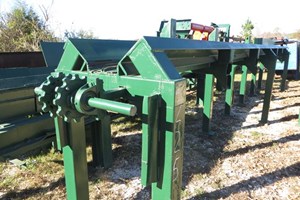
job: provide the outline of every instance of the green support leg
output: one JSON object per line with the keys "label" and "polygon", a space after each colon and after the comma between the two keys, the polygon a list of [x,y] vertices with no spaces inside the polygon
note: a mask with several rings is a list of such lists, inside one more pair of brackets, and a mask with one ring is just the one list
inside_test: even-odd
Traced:
{"label": "green support leg", "polygon": [[221,83],[220,80],[219,82],[217,78],[216,83],[216,89],[218,92],[222,92],[223,88]]}
{"label": "green support leg", "polygon": [[289,57],[289,53],[286,53],[284,56],[284,67],[283,71],[282,78],[280,86],[280,90],[281,92],[285,90],[287,75],[288,75],[288,71]]}
{"label": "green support leg", "polygon": [[160,118],[164,118],[162,116],[165,111],[160,104],[161,100],[161,95],[155,95],[150,97],[145,96],[143,101],[142,130],[142,159],[141,174],[141,178],[142,184],[146,186],[158,181],[159,156],[158,152],[159,144],[159,137],[162,138],[159,134],[160,132],[159,127],[160,129]]}
{"label": "green support leg", "polygon": [[239,104],[244,104],[245,100],[246,89],[247,83],[247,75],[248,71],[247,66],[243,65],[242,68],[242,75],[240,85],[239,100]]}
{"label": "green support leg", "polygon": [[261,122],[263,123],[267,123],[268,119],[268,117],[270,105],[272,93],[273,84],[274,80],[275,72],[276,61],[276,57],[273,57],[275,58],[269,60],[269,63],[267,76],[265,89],[264,100],[263,108],[262,113]]}
{"label": "green support leg", "polygon": [[111,133],[111,129],[110,125],[111,121],[109,115],[105,115],[100,121],[97,121],[93,122],[92,127],[92,145],[93,165],[96,166],[103,166],[104,168],[108,168],[112,166],[112,150]]}
{"label": "green support leg", "polygon": [[[160,141],[160,147],[165,147],[159,149],[159,152],[164,152],[164,158],[161,163],[161,167],[159,173],[162,178],[156,183],[152,183],[152,200],[159,200],[163,199],[167,200],[170,199],[174,200],[176,199],[180,199],[180,195],[182,188],[182,179],[183,157],[184,134],[185,116],[185,81],[177,82],[175,86],[172,101],[165,93],[164,97],[166,104],[166,130],[163,137],[162,141]],[[168,98],[171,102],[167,101]]]}
{"label": "green support leg", "polygon": [[254,75],[252,72],[251,77],[251,82],[249,96],[254,96],[256,93],[256,72]]}
{"label": "green support leg", "polygon": [[225,113],[226,115],[230,115],[231,108],[233,103],[234,93],[234,79],[235,75],[236,65],[231,65],[230,79],[227,81],[229,81],[228,84],[228,88],[226,89],[225,98]]}
{"label": "green support leg", "polygon": [[204,99],[204,95],[205,91],[204,92],[205,84],[205,75],[203,74],[198,74],[197,77],[197,94],[196,105],[203,106]]}
{"label": "green support leg", "polygon": [[167,200],[180,199],[182,180],[183,152],[185,115],[185,81],[181,81],[173,85],[165,85],[165,88],[169,93],[162,92],[162,96],[156,95],[149,97],[144,97],[143,106],[142,127],[143,131],[142,138],[142,164],[141,177],[143,185],[151,185],[152,191],[152,200]]}
{"label": "green support leg", "polygon": [[60,151],[62,151],[62,147],[66,145],[67,141],[66,135],[65,133],[66,129],[65,125],[67,124],[63,121],[63,119],[59,117],[54,117],[54,121],[56,137],[56,141],[57,149]]}
{"label": "green support leg", "polygon": [[64,162],[65,176],[67,195],[67,199],[74,200],[85,200],[89,199],[88,182],[87,164],[86,149],[86,140],[84,122],[82,118],[79,123],[72,122],[68,123],[65,123],[66,130],[65,133],[68,139],[68,144],[62,148],[63,152]]}
{"label": "green support leg", "polygon": [[258,94],[262,88],[262,83],[263,77],[264,67],[260,62],[259,66],[258,71],[259,69],[259,74],[258,79],[257,88],[258,92],[257,90]]}
{"label": "green support leg", "polygon": [[214,76],[211,74],[207,74],[205,80],[205,92],[204,99],[203,118],[203,132],[211,134],[210,132],[211,128],[211,124],[210,124],[212,116],[213,97],[214,80]]}

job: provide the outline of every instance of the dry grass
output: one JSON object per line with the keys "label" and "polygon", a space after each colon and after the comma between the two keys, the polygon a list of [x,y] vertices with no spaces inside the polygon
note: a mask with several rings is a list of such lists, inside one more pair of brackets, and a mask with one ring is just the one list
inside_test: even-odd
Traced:
{"label": "dry grass", "polygon": [[[194,106],[193,93],[188,97],[186,119],[182,195],[182,199],[300,199],[300,128],[297,124],[300,104],[300,81],[289,81],[287,90],[279,93],[279,79],[275,79],[275,83],[268,124],[263,125],[259,124],[262,106],[262,95],[247,98],[245,106],[238,106],[236,101],[230,116],[224,116],[224,95],[218,92],[214,107],[212,129],[216,134],[215,136],[207,136],[201,132],[201,115],[202,109]],[[150,199],[150,189],[142,187],[140,181],[141,133],[140,120],[120,118],[115,120],[112,128],[113,140],[113,153],[114,159],[113,166],[109,169],[89,167],[89,179],[90,199]],[[65,191],[62,160],[62,155],[52,149],[35,156],[20,157],[27,165],[20,168],[8,162],[0,164],[0,198],[5,199],[62,199],[66,197]],[[91,151],[88,147],[88,157],[91,158]]]}

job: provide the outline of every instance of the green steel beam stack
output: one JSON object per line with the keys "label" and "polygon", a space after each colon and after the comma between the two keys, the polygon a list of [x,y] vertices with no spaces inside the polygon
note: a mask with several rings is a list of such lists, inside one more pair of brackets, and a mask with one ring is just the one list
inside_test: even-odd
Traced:
{"label": "green steel beam stack", "polygon": [[[226,84],[228,66],[232,65],[243,64],[252,66],[258,59],[272,71],[275,66],[276,59],[285,51],[285,47],[248,44],[226,43],[151,37],[144,37],[136,42],[132,41],[108,40],[87,40],[71,39],[66,42],[63,55],[56,70],[48,76],[47,80],[35,90],[39,100],[43,105],[42,109],[54,117],[59,144],[63,152],[68,199],[88,199],[88,183],[84,123],[87,118],[92,118],[98,122],[95,126],[93,152],[96,152],[93,158],[99,160],[99,164],[107,167],[111,166],[112,158],[110,123],[110,112],[133,116],[138,115],[142,120],[142,150],[141,179],[144,186],[152,185],[152,199],[180,199],[182,175],[184,130],[185,120],[185,101],[186,79],[182,78],[181,72],[190,71],[196,74],[205,73],[213,74]],[[266,92],[263,116],[267,117],[271,94]],[[274,74],[270,72],[267,86],[271,92]],[[211,115],[210,111],[206,112]]]}
{"label": "green steel beam stack", "polygon": [[[48,114],[41,113],[42,110],[40,105],[34,92],[34,88],[41,84],[45,79],[57,66],[63,52],[64,43],[56,43],[42,42],[41,45],[43,52],[26,52],[0,53],[0,139],[0,157],[2,160],[16,157],[29,151],[48,146],[55,141],[55,130],[53,120]],[[89,126],[87,129],[90,130]]]}
{"label": "green steel beam stack", "polygon": [[0,74],[0,153],[0,159],[12,158],[31,150],[51,144],[55,138],[53,121],[49,116],[40,114],[41,108],[38,104],[34,91],[34,87],[39,86],[51,71],[54,71],[54,67],[45,67],[43,56],[37,52],[28,52],[26,53],[1,53],[0,56],[1,63]]}

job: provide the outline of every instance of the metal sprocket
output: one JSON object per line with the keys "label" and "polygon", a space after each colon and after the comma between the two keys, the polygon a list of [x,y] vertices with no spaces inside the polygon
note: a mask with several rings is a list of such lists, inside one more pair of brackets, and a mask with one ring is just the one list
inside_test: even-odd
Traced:
{"label": "metal sprocket", "polygon": [[55,88],[61,85],[62,84],[62,80],[64,76],[63,73],[53,73],[47,77],[47,80],[42,83],[39,87],[35,88],[35,92],[38,97],[38,101],[42,104],[42,111],[47,112],[49,112],[51,116],[52,117],[56,115],[56,110],[57,110],[56,106],[52,104],[54,97],[55,99]]}
{"label": "metal sprocket", "polygon": [[74,97],[77,91],[80,87],[86,83],[86,77],[80,77],[79,75],[75,74],[70,74],[65,77],[64,77],[62,81],[62,85],[55,88],[56,96],[54,100],[53,99],[53,104],[58,107],[57,108],[56,114],[61,117],[66,121],[69,122],[72,120],[76,121],[75,122],[79,121],[83,114],[79,113],[75,108],[74,101]]}

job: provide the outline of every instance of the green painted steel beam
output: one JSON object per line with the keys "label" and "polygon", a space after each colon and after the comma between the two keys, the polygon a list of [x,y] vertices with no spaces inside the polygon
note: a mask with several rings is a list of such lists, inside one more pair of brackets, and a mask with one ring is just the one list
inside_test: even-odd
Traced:
{"label": "green painted steel beam", "polygon": [[192,40],[187,40],[172,38],[166,38],[148,37],[144,37],[142,40],[144,39],[154,52],[155,51],[161,51],[168,52],[166,51],[185,50],[189,50],[193,53],[195,53],[191,50],[228,50],[232,49],[233,50],[237,50],[264,49],[286,49],[285,47],[274,45],[249,44],[239,43],[214,42],[214,41]]}
{"label": "green painted steel beam", "polygon": [[[37,142],[42,140],[47,139],[47,132],[54,132],[54,128],[51,117],[50,119],[48,115],[39,115],[41,116],[27,117],[23,117],[18,116],[14,119],[2,121],[0,125],[0,152],[4,154],[8,154],[13,151],[17,151],[18,148],[22,148],[26,146],[30,146],[31,142],[33,144]],[[52,137],[52,142],[55,139]]]}
{"label": "green painted steel beam", "polygon": [[14,118],[20,117],[22,118],[25,116],[34,114],[39,112],[38,107],[36,103],[36,98],[33,91],[33,87],[23,87],[16,89],[12,89],[0,91],[0,121],[4,122]]}
{"label": "green painted steel beam", "polygon": [[48,74],[55,70],[53,69],[55,68],[40,67],[36,67],[38,68],[16,68],[0,69],[0,91],[5,91],[13,89],[21,89],[27,87],[35,87],[42,83],[44,81]]}
{"label": "green painted steel beam", "polygon": [[44,134],[44,135],[36,137],[31,137],[29,140],[28,138],[25,140],[18,143],[14,143],[13,145],[3,148],[5,149],[0,149],[0,161],[5,161],[12,158],[19,157],[20,155],[24,155],[24,153],[39,149],[50,148],[55,140],[55,133],[53,132],[48,132]]}

